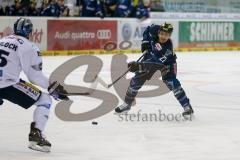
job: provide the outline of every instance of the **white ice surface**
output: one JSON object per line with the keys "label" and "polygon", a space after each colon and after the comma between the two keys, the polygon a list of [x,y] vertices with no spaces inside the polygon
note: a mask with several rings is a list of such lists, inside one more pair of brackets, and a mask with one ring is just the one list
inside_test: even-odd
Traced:
{"label": "white ice surface", "polygon": [[[51,154],[45,154],[32,151],[27,148],[28,143],[27,139],[29,131],[29,125],[32,119],[33,107],[29,110],[25,110],[9,102],[5,102],[3,106],[0,106],[0,160],[109,160],[240,160],[240,54],[237,52],[216,52],[208,53],[178,53],[178,77],[181,82],[183,87],[188,95],[195,110],[195,117],[193,121],[182,122],[120,122],[118,117],[112,112],[100,118],[96,119],[99,125],[92,125],[91,121],[83,122],[64,122],[55,116],[53,105],[48,125],[46,129],[46,135],[53,145]],[[157,112],[159,108],[166,113],[180,113],[182,109],[171,93],[162,96],[150,98],[137,98],[137,106],[132,109],[130,113],[134,113],[141,109],[143,113],[152,113]],[[80,113],[88,110],[99,104],[98,100],[85,97],[75,97],[71,110],[73,112]],[[44,72],[49,76],[52,71],[71,57],[44,57]],[[110,83],[110,64],[112,55],[103,55],[97,56],[103,59],[104,65],[100,75],[106,82]],[[67,79],[67,83],[78,84],[84,67],[75,72]],[[138,54],[129,55],[129,60],[136,60],[139,56]],[[114,89],[109,90],[115,94]]]}

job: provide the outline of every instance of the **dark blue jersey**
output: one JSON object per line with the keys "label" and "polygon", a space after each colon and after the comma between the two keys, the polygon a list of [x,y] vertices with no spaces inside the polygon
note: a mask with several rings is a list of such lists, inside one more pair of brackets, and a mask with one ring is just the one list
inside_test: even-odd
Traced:
{"label": "dark blue jersey", "polygon": [[132,12],[133,8],[133,2],[130,0],[118,0],[117,3],[116,11],[115,12],[115,16],[118,17],[129,17]]}
{"label": "dark blue jersey", "polygon": [[144,6],[144,5],[141,1],[137,7],[136,12],[136,17],[140,19],[145,18],[149,18],[150,16],[150,7],[148,7]]}
{"label": "dark blue jersey", "polygon": [[100,1],[101,0],[81,0],[82,9],[81,14],[81,16],[86,17],[94,17],[98,15],[96,14],[102,14],[102,7]]}
{"label": "dark blue jersey", "polygon": [[143,38],[142,43],[144,43],[148,45],[148,51],[146,55],[145,56],[143,61],[153,62],[157,63],[161,63],[166,65],[170,65],[176,63],[176,56],[173,50],[173,44],[171,39],[167,40],[167,42],[163,43],[159,43],[158,40],[158,34],[160,26],[158,25],[152,25],[148,27],[147,27],[143,34]]}
{"label": "dark blue jersey", "polygon": [[49,4],[46,8],[42,8],[40,14],[42,16],[48,16],[59,17],[60,15],[60,9],[58,5],[56,4],[58,3],[53,3]]}

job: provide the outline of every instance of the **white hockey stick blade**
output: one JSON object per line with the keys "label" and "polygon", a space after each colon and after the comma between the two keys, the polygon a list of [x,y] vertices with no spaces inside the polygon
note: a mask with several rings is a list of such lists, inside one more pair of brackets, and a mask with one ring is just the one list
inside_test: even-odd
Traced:
{"label": "white hockey stick blade", "polygon": [[105,82],[104,81],[101,77],[97,76],[96,81],[100,83],[104,88],[108,88],[108,84]]}

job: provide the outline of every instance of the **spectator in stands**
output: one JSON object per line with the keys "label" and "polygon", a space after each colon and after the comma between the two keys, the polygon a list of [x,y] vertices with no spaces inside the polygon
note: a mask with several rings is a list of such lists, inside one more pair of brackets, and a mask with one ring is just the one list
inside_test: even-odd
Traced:
{"label": "spectator in stands", "polygon": [[36,6],[37,5],[37,1],[35,0],[30,0],[30,3],[28,7],[28,16],[38,16],[39,15],[39,11]]}
{"label": "spectator in stands", "polygon": [[117,0],[105,0],[104,2],[105,16],[108,17],[113,17],[114,15],[115,10],[117,5]]}
{"label": "spectator in stands", "polygon": [[60,16],[66,17],[70,16],[69,15],[70,10],[69,9],[66,5],[65,7],[64,0],[58,0],[57,3],[58,7],[60,11]]}
{"label": "spectator in stands", "polygon": [[43,6],[42,4],[40,15],[42,16],[46,16],[59,17],[60,15],[60,9],[56,1],[54,0],[44,0],[43,2]]}
{"label": "spectator in stands", "polygon": [[[142,19],[148,18],[150,9],[150,0],[76,0],[76,4],[80,6],[81,10],[80,12],[80,16],[85,17],[102,17],[100,18],[107,17],[136,17]],[[50,16],[57,17],[62,16],[67,17],[70,13],[70,9],[65,5],[64,0],[9,0],[6,7],[0,6],[0,15],[15,16]],[[41,8],[37,8],[37,6],[42,2]]]}
{"label": "spectator in stands", "polygon": [[80,16],[85,17],[103,17],[103,13],[101,4],[100,0],[82,0],[80,1],[81,5],[80,3],[81,7],[81,12]]}
{"label": "spectator in stands", "polygon": [[14,3],[14,5],[6,7],[6,15],[11,16],[27,16],[27,8],[23,6],[22,7],[21,0],[15,0]]}
{"label": "spectator in stands", "polygon": [[43,15],[44,10],[46,10],[49,4],[47,3],[49,3],[48,0],[43,0],[40,8],[39,9],[39,15]]}
{"label": "spectator in stands", "polygon": [[132,0],[133,2],[133,9],[130,15],[130,17],[136,17],[136,11],[139,4],[140,0]]}
{"label": "spectator in stands", "polygon": [[133,1],[131,0],[117,0],[117,4],[114,16],[117,17],[130,17],[131,14],[133,10]]}
{"label": "spectator in stands", "polygon": [[0,5],[0,16],[4,16],[5,14],[4,8]]}
{"label": "spectator in stands", "polygon": [[139,3],[139,4],[136,11],[136,17],[142,20],[146,19],[150,17],[150,7],[151,1],[149,0],[141,0]]}

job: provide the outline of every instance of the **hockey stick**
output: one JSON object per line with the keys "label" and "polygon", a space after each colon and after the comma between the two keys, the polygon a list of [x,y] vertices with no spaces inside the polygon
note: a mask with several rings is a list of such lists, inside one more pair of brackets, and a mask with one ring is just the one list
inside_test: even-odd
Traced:
{"label": "hockey stick", "polygon": [[108,84],[105,82],[104,81],[101,77],[97,76],[96,77],[94,82],[99,82],[104,88],[108,88]]}
{"label": "hockey stick", "polygon": [[[104,82],[102,78],[97,75],[96,76],[93,81],[92,86],[91,84],[91,88],[89,92],[81,92],[83,93],[77,92],[69,92],[64,94],[64,95],[69,96],[78,96],[91,95],[94,91],[95,90],[98,83],[100,83],[103,87],[108,89],[110,88],[122,78],[130,71],[130,66],[124,73],[110,84],[108,84],[105,82]],[[139,62],[144,56],[147,52],[148,51],[144,51],[141,57],[140,56],[136,62]]]}
{"label": "hockey stick", "polygon": [[80,93],[79,91],[79,93],[75,92],[76,93],[71,92],[73,93],[70,92],[68,93],[66,93],[62,95],[71,96],[77,96],[81,95],[79,96],[83,95],[82,96],[86,95],[90,95],[92,93],[88,92],[84,92]]}
{"label": "hockey stick", "polygon": [[102,78],[100,81],[97,75],[96,76],[93,80],[93,84],[92,82],[91,85],[89,89],[89,91],[85,92],[72,92],[62,93],[63,95],[70,96],[80,96],[91,95],[95,90],[97,86],[97,83],[103,81]]}
{"label": "hockey stick", "polygon": [[93,80],[93,84],[92,82],[88,92],[68,92],[63,95],[70,96],[79,96],[90,95],[94,92],[97,87],[97,84],[100,83],[104,88],[108,88],[108,84],[104,82],[102,78],[97,75],[96,76]]}
{"label": "hockey stick", "polygon": [[[131,67],[129,67],[125,72],[110,84],[106,87],[109,88],[110,88],[122,78],[130,71]],[[136,62],[139,62],[144,56],[147,52],[147,50],[145,50],[142,55],[141,58],[140,56]]]}

